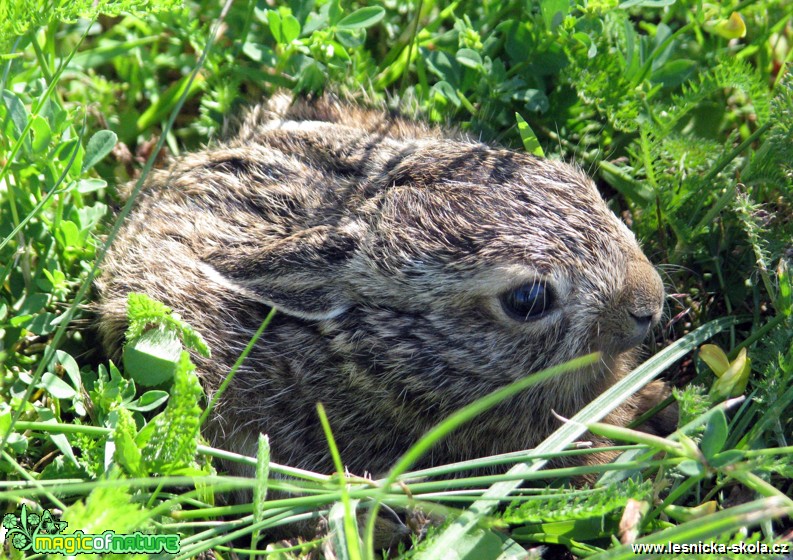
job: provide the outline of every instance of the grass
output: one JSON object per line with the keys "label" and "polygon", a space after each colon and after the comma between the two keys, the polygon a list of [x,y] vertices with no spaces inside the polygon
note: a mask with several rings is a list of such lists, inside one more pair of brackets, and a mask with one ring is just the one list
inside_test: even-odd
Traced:
{"label": "grass", "polygon": [[[790,541],[793,485],[793,285],[790,268],[793,221],[793,83],[788,69],[793,55],[793,6],[781,0],[704,4],[690,0],[487,2],[289,2],[274,8],[263,3],[55,2],[44,11],[29,1],[0,4],[0,128],[0,470],[6,529],[24,526],[48,523],[45,510],[85,533],[179,533],[182,559],[213,549],[217,557],[253,556],[256,546],[279,558],[301,557],[320,543],[278,543],[268,539],[266,530],[326,512],[340,558],[373,557],[374,516],[358,540],[352,511],[402,507],[415,526],[432,516],[446,516],[444,526],[425,525],[423,540],[393,552],[402,557],[518,558],[543,543],[552,557],[633,558],[631,543],[779,544]],[[98,263],[128,209],[118,207],[117,186],[145,178],[163,148],[174,155],[199,147],[220,134],[225,116],[282,88],[304,93],[328,89],[368,102],[383,103],[432,122],[450,122],[484,139],[579,163],[590,172],[616,212],[625,218],[665,277],[669,296],[666,317],[652,344],[653,357],[533,450],[411,473],[413,461],[438,438],[534,378],[497,392],[442,420],[380,481],[307,472],[271,462],[265,439],[256,458],[238,456],[203,446],[198,429],[211,403],[195,406],[201,395],[188,355],[178,346],[165,361],[166,382],[155,379],[158,369],[122,372],[101,355],[86,307]],[[596,424],[640,386],[661,374],[676,383],[681,429],[665,439]],[[198,352],[201,339],[158,304],[140,300],[131,309],[130,354],[141,349],[152,321]],[[587,429],[609,436],[624,453],[614,465],[547,469],[547,459],[590,452],[570,445]],[[260,498],[285,489],[292,495],[237,505],[216,505],[216,496],[247,486]],[[236,479],[214,471],[212,458],[257,465],[257,479]],[[462,470],[499,464],[504,475],[450,478]],[[584,473],[601,479],[593,488],[565,484]],[[24,553],[7,541],[1,554],[20,559]],[[743,548],[755,558],[775,555]]]}

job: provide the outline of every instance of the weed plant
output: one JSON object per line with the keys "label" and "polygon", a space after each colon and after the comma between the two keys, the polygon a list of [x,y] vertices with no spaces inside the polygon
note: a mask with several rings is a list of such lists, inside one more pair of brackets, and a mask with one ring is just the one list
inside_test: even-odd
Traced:
{"label": "weed plant", "polygon": [[[406,507],[414,526],[427,516],[446,519],[391,553],[403,558],[527,558],[544,545],[546,557],[634,558],[651,555],[631,548],[632,543],[790,544],[793,507],[793,285],[790,269],[793,246],[793,4],[782,0],[738,0],[709,4],[694,0],[380,1],[370,4],[336,0],[292,0],[282,3],[139,0],[62,1],[0,0],[0,464],[4,527],[15,528],[12,517],[24,508],[26,523],[55,527],[46,510],[84,533],[177,533],[184,559],[212,549],[217,558],[254,556],[256,547],[279,559],[321,554],[319,541],[272,542],[267,530],[325,513],[338,558],[373,558],[373,522],[358,532],[354,512]],[[282,88],[305,94],[330,90],[369,104],[386,105],[426,121],[454,124],[474,136],[584,166],[660,267],[669,292],[665,318],[650,344],[649,360],[533,450],[411,473],[412,462],[434,442],[496,401],[572,365],[524,379],[444,419],[381,480],[363,480],[343,472],[344,457],[330,445],[339,472],[332,476],[269,463],[267,437],[261,438],[259,457],[242,457],[210,448],[201,441],[198,429],[208,410],[187,351],[205,352],[201,338],[159,303],[133,296],[123,365],[111,363],[98,349],[90,315],[91,287],[100,259],[128,210],[116,195],[120,184],[142,180],[164,152],[176,155],[210,142],[222,132],[224,117]],[[680,429],[666,439],[596,423],[645,382],[662,375],[679,386]],[[549,458],[589,452],[572,444],[587,429],[611,437],[625,453],[614,465],[547,469]],[[256,479],[234,479],[214,470],[216,456],[257,466]],[[452,478],[455,471],[495,464],[505,465],[502,476]],[[253,503],[222,506],[221,496],[239,488],[253,488]],[[697,550],[665,551],[664,557],[724,558],[738,553]],[[569,481],[583,474],[601,478],[593,487],[577,487]],[[769,550],[738,548],[754,558],[781,557]],[[7,541],[0,554],[20,559],[26,554]],[[332,445],[333,419],[320,414]],[[266,498],[274,490],[292,491],[291,497]]]}

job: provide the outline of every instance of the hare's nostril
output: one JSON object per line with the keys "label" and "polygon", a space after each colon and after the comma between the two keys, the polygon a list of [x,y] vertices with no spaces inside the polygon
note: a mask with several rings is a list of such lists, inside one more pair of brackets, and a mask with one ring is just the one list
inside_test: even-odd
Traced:
{"label": "hare's nostril", "polygon": [[628,311],[630,318],[624,328],[624,330],[616,340],[616,344],[620,351],[627,350],[641,344],[649,333],[657,318],[655,314],[646,314],[646,312],[640,312]]}
{"label": "hare's nostril", "polygon": [[629,313],[634,322],[633,333],[632,337],[636,342],[634,343],[638,344],[645,338],[652,328],[657,322],[659,318],[657,314],[635,313],[629,310]]}
{"label": "hare's nostril", "polygon": [[620,295],[620,302],[639,326],[653,326],[660,318],[662,310],[664,294],[663,285],[657,272],[647,260],[642,258],[633,260],[627,265],[625,282]]}
{"label": "hare's nostril", "polygon": [[649,329],[652,324],[654,319],[654,315],[639,315],[632,312],[629,312],[631,316],[636,323],[639,328]]}

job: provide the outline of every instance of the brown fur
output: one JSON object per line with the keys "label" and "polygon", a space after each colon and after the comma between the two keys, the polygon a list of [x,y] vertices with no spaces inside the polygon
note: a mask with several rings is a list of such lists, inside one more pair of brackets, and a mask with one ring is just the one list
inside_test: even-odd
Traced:
{"label": "brown fur", "polygon": [[[455,432],[423,458],[422,467],[533,447],[559,425],[550,410],[569,417],[632,367],[637,346],[662,313],[663,285],[627,227],[607,208],[590,179],[576,167],[466,140],[458,135],[323,98],[291,105],[279,96],[268,105],[254,108],[227,141],[174,161],[168,169],[153,172],[105,262],[99,284],[102,341],[111,355],[119,352],[124,336],[126,294],[140,291],[171,306],[203,335],[212,350],[212,359],[197,359],[203,385],[212,395],[272,305],[280,312],[235,377],[214,413],[208,431],[215,446],[253,454],[258,432],[270,434],[273,461],[326,472],[333,468],[315,409],[318,400],[324,403],[343,458],[352,473],[382,473],[429,428],[460,407],[521,377],[595,350],[604,352],[601,364],[524,392]],[[552,286],[557,297],[554,309],[540,319],[522,322],[506,314],[498,297],[515,287],[536,282]],[[662,385],[655,383],[608,418],[623,425],[665,393]]]}

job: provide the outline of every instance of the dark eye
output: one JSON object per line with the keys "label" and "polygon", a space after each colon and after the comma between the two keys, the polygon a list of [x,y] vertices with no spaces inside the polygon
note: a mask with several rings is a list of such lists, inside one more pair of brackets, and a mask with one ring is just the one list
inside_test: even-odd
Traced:
{"label": "dark eye", "polygon": [[540,318],[553,307],[555,297],[551,288],[543,283],[538,282],[530,284],[526,284],[513,289],[505,293],[501,297],[501,302],[504,309],[513,319],[525,322]]}

